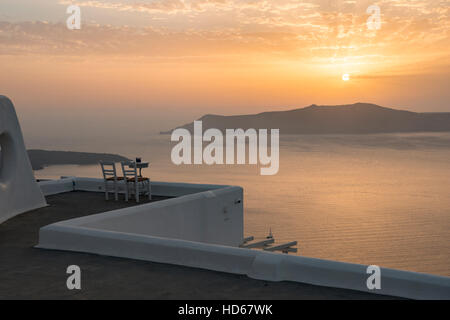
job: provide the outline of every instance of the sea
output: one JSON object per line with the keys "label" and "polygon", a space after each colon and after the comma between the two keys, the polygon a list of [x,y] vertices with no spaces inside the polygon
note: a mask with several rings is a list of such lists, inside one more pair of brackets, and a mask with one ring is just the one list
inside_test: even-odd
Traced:
{"label": "sea", "polygon": [[[266,176],[260,174],[260,165],[174,165],[171,159],[171,151],[177,142],[170,141],[170,135],[152,135],[121,139],[120,141],[94,140],[71,146],[39,145],[45,149],[113,153],[150,162],[150,167],[142,172],[155,181],[185,182],[238,185],[244,188],[244,210],[245,235],[261,239],[272,233],[277,243],[298,240],[298,255],[407,270],[446,276],[450,276],[450,133],[416,133],[412,134],[338,135],[280,135],[279,171],[276,175]],[[35,171],[36,178],[52,179],[64,176],[101,177],[100,165],[57,165]]]}

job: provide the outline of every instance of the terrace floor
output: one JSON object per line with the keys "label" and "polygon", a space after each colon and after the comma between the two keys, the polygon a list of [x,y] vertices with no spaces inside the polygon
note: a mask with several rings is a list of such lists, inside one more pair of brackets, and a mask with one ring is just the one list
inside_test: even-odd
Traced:
{"label": "terrace floor", "polygon": [[[389,297],[349,290],[316,286],[291,282],[270,282],[251,279],[245,276],[231,274],[173,265],[81,253],[40,249],[34,248],[38,241],[38,233],[40,227],[59,221],[121,208],[137,204],[131,201],[105,201],[103,193],[85,192],[70,192],[47,197],[48,207],[31,211],[13,218],[0,225],[0,300],[5,299],[393,299]],[[66,286],[67,277],[66,268],[74,264],[81,267],[81,290],[68,290]],[[164,197],[154,197],[154,201],[164,200]]]}

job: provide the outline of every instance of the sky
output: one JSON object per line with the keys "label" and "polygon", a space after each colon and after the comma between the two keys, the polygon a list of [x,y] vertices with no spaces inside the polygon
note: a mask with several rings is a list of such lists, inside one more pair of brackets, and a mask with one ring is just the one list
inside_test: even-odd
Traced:
{"label": "sky", "polygon": [[[290,109],[315,104],[345,104],[357,102],[368,102],[390,107],[422,112],[450,111],[450,59],[450,0],[392,0],[316,0],[146,0],[123,1],[113,0],[0,0],[0,93],[11,98],[15,104],[27,140],[32,144],[50,136],[59,140],[62,130],[68,136],[76,134],[86,137],[121,132],[143,135],[149,132],[156,132],[189,122],[205,114],[241,114]],[[69,5],[78,5],[81,10],[81,30],[69,30],[65,22],[71,15],[65,12]],[[380,29],[368,29],[367,22],[371,15],[365,11],[373,4],[380,8]],[[343,81],[343,75],[348,75],[349,81]]]}

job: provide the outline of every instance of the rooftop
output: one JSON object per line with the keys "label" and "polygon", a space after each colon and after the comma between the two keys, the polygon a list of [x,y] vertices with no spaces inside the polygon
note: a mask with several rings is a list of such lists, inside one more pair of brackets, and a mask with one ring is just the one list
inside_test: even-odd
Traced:
{"label": "rooftop", "polygon": [[[41,227],[56,222],[135,205],[133,201],[128,202],[111,200],[105,201],[103,192],[92,192],[74,191],[45,197],[49,206],[22,214],[0,224],[0,260],[7,262],[0,264],[0,299],[138,299],[393,299],[391,297],[350,290],[324,287],[292,282],[270,282],[252,279],[244,276],[181,266],[143,261],[64,251],[46,250],[34,248],[38,241],[38,234]],[[73,264],[80,266],[82,273],[82,289],[70,291],[66,287],[66,268]],[[152,201],[164,200],[168,197],[154,196]]]}

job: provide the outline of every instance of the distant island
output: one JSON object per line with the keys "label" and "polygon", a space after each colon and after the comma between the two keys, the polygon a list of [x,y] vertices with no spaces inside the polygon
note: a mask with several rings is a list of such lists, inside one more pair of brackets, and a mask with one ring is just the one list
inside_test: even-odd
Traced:
{"label": "distant island", "polygon": [[[419,113],[382,107],[374,104],[364,103],[357,103],[348,105],[330,106],[324,106],[312,105],[307,107],[285,111],[264,112],[258,114],[229,116],[215,115],[206,115],[200,118],[204,130],[211,128],[216,128],[220,130],[242,128],[267,129],[276,128],[280,129],[280,134],[361,134],[415,132],[439,132],[450,131],[450,113]],[[193,122],[177,128],[184,128],[193,133]],[[163,134],[171,134],[174,129],[160,133]]]}
{"label": "distant island", "polygon": [[75,165],[84,165],[97,164],[100,160],[117,162],[130,160],[127,158],[119,155],[102,153],[73,152],[65,151],[53,151],[32,149],[27,151],[28,153],[33,170],[40,170],[47,166],[52,165],[66,165],[70,164]]}

